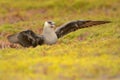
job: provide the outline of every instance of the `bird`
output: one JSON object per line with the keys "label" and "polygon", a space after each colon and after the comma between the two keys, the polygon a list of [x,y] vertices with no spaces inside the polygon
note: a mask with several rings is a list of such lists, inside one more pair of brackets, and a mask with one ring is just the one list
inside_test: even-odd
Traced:
{"label": "bird", "polygon": [[35,47],[39,45],[48,44],[46,45],[51,45],[55,44],[58,40],[60,38],[70,33],[78,30],[84,28],[91,27],[97,25],[109,23],[112,21],[107,21],[101,20],[103,21],[97,20],[73,20],[75,21],[70,21],[60,26],[55,29],[54,30],[55,26],[55,22],[51,21],[45,21],[42,34],[37,34],[31,30],[25,30],[15,34],[10,34],[12,35],[7,36],[8,41],[11,43],[18,44],[24,47]]}

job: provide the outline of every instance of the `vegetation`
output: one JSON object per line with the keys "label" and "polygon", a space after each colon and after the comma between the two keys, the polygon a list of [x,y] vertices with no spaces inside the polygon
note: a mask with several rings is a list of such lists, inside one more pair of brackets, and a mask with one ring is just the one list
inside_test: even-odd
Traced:
{"label": "vegetation", "polygon": [[107,79],[111,80],[114,79],[119,80],[120,76],[120,20],[120,13],[119,6],[120,0],[111,0],[107,1],[103,0],[68,0],[58,0],[21,0],[0,0],[0,8],[1,6],[0,13],[0,48],[3,44],[5,45],[9,45],[7,40],[6,37],[10,34],[16,33],[23,30],[30,29],[31,29],[37,33],[40,34],[42,30],[44,21],[48,20],[52,20],[55,21],[57,26],[59,26],[64,23],[68,21],[81,19],[84,20],[107,20],[112,21],[112,23],[88,28],[81,29],[75,32],[71,33],[64,37],[58,40],[58,43],[54,45],[48,45],[38,46],[35,48],[29,47],[31,48],[23,48],[19,45],[18,48],[11,48],[7,47],[3,49],[4,48],[1,48],[0,53],[0,80],[56,80],[85,80],[90,79],[94,80],[103,79]]}

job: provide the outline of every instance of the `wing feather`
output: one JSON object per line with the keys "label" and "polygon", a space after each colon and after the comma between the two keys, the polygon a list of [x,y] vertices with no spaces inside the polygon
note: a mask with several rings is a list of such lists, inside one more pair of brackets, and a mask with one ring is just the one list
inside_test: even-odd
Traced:
{"label": "wing feather", "polygon": [[58,38],[59,38],[69,33],[77,30],[83,28],[90,27],[96,25],[105,24],[106,23],[110,23],[110,21],[94,21],[88,20],[84,21],[80,20],[75,20],[77,21],[72,21],[65,24],[57,28],[56,28],[55,32]]}
{"label": "wing feather", "polygon": [[7,37],[9,42],[19,44],[23,46],[24,47],[30,47],[31,46],[36,47],[38,45],[42,45],[43,43],[43,36],[41,35],[36,35],[33,31],[29,30],[25,30],[27,31],[23,31],[19,33],[11,35]]}

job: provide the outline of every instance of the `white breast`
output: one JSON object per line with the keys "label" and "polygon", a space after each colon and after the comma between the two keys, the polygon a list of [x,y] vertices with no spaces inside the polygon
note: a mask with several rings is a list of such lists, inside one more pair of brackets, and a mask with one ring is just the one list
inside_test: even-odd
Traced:
{"label": "white breast", "polygon": [[54,34],[50,33],[52,34],[47,34],[43,35],[44,37],[44,43],[47,44],[55,44],[57,42],[57,38],[56,34]]}
{"label": "white breast", "polygon": [[51,28],[50,28],[46,27],[48,28],[44,27],[43,31],[44,43],[47,44],[52,45],[50,44],[55,44],[57,41],[57,36],[53,29]]}

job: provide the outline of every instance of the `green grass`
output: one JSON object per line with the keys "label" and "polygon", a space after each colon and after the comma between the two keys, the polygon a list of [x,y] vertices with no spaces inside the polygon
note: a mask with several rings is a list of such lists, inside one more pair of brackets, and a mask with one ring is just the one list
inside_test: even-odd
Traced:
{"label": "green grass", "polygon": [[[107,1],[103,0],[83,0],[70,0],[68,3],[68,0],[43,0],[0,0],[0,41],[5,42],[3,41],[7,41],[6,36],[10,34],[16,33],[23,30],[30,29],[31,29],[37,33],[41,33],[41,29],[43,28],[43,23],[47,20],[51,20],[55,21],[57,26],[59,26],[64,23],[68,21],[80,19],[85,20],[109,20],[113,23],[98,26],[94,27],[86,28],[71,33],[58,40],[57,44],[49,46],[49,45],[38,46],[35,48],[21,48],[23,47],[15,48],[9,48],[1,49],[0,52],[0,80],[56,80],[85,80],[92,79],[90,80],[107,79],[112,80],[117,79],[119,80],[120,76],[120,22],[120,18],[119,20],[120,14],[119,6],[120,1],[118,0],[111,0]],[[1,43],[0,43],[1,46],[3,44]]]}

